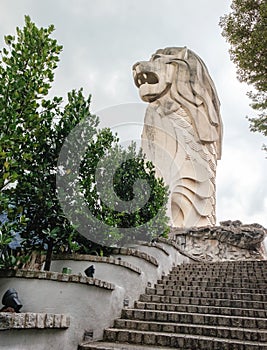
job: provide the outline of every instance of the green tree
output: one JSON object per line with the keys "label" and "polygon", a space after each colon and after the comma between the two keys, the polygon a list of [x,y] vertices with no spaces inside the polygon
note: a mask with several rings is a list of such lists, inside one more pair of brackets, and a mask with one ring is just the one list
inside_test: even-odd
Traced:
{"label": "green tree", "polygon": [[48,100],[47,96],[54,79],[54,71],[57,66],[62,48],[51,36],[54,30],[54,26],[38,29],[28,16],[26,16],[24,29],[17,28],[16,37],[9,35],[5,37],[6,48],[1,51],[0,72],[0,148],[0,211],[7,214],[9,222],[1,225],[2,234],[7,237],[6,242],[12,237],[12,232],[18,232],[25,239],[24,246],[28,249],[47,249],[47,255],[46,267],[48,270],[53,249],[72,242],[68,239],[75,231],[63,213],[57,199],[56,186],[56,171],[58,155],[65,139],[69,133],[83,118],[87,117],[91,137],[97,133],[98,117],[89,114],[90,97],[86,100],[83,96],[81,91],[69,93],[67,105],[62,109],[62,98],[56,97]]}
{"label": "green tree", "polygon": [[[13,232],[18,232],[24,239],[24,249],[47,250],[45,269],[49,269],[52,253],[63,250],[68,251],[89,247],[98,249],[100,244],[94,244],[94,232],[90,232],[89,241],[79,235],[84,221],[89,228],[92,217],[87,215],[87,206],[95,218],[108,224],[111,229],[106,232],[106,243],[112,244],[124,241],[117,228],[124,226],[126,212],[118,213],[102,204],[96,184],[96,174],[99,161],[105,156],[112,154],[114,159],[120,159],[119,155],[127,154],[136,159],[136,163],[126,165],[128,173],[133,174],[139,164],[138,173],[149,180],[152,186],[154,197],[150,196],[149,208],[142,213],[133,213],[132,224],[137,226],[153,216],[149,211],[155,213],[161,210],[163,216],[159,220],[163,225],[158,227],[166,228],[166,217],[164,211],[167,193],[162,181],[154,178],[153,166],[145,164],[141,156],[137,156],[133,148],[124,151],[117,144],[119,139],[108,129],[98,130],[99,118],[90,113],[90,97],[84,98],[82,90],[69,92],[65,107],[61,97],[48,98],[47,96],[54,80],[54,71],[57,66],[62,48],[51,36],[54,30],[53,26],[39,29],[26,15],[24,29],[17,28],[16,37],[8,35],[4,38],[7,45],[1,52],[0,71],[0,213],[7,215],[8,221],[1,224],[2,238],[1,254],[6,251],[3,244],[8,244]],[[58,170],[58,160],[63,146],[72,130],[79,126],[83,127],[80,137],[72,140],[71,149],[75,156],[80,147],[85,147],[85,151],[74,171],[69,163],[64,170],[64,179],[66,186],[62,188],[67,198],[75,198],[71,205],[72,214],[82,219],[74,224],[68,219],[59,202],[56,178]],[[114,181],[117,193],[124,193],[124,177],[117,172]],[[75,202],[83,195],[83,203],[81,207],[75,207]],[[77,178],[79,182],[78,191],[76,184]]]}
{"label": "green tree", "polygon": [[[90,156],[90,153],[85,155],[81,169],[81,188],[84,189],[84,196],[86,204],[93,216],[106,225],[103,239],[106,245],[121,245],[138,241],[149,241],[154,237],[168,232],[168,219],[166,215],[166,205],[168,197],[168,190],[161,179],[155,178],[155,170],[152,162],[146,162],[142,151],[136,151],[136,146],[132,143],[126,150],[116,143],[112,147],[106,148],[103,153],[95,157]],[[99,235],[99,232],[93,233],[90,234]]]}
{"label": "green tree", "polygon": [[23,30],[17,29],[17,39],[13,36],[9,35],[5,37],[5,41],[8,46],[1,51],[0,72],[1,83],[0,86],[0,119],[1,127],[0,160],[1,164],[0,169],[0,184],[1,194],[5,193],[3,190],[16,181],[19,175],[25,172],[28,168],[29,163],[37,164],[31,158],[40,145],[39,137],[43,138],[43,129],[48,130],[60,101],[56,99],[52,101],[46,101],[45,99],[54,77],[53,72],[57,65],[59,53],[63,47],[57,45],[56,41],[49,37],[54,29],[52,25],[47,29],[37,29],[35,25],[31,22],[29,17],[25,17],[26,24]]}
{"label": "green tree", "polygon": [[54,29],[53,25],[46,29],[39,29],[31,22],[30,18],[26,16],[23,30],[16,28],[17,37],[9,35],[5,37],[6,48],[1,51],[0,72],[0,127],[1,131],[0,142],[0,210],[8,215],[9,225],[9,230],[16,229],[22,232],[27,226],[25,214],[30,216],[31,206],[35,201],[31,194],[35,191],[35,197],[41,197],[40,186],[35,184],[39,181],[45,187],[45,183],[40,175],[41,171],[45,169],[47,161],[46,151],[49,147],[49,141],[47,137],[50,133],[52,121],[57,112],[61,99],[55,98],[51,101],[45,99],[54,78],[54,70],[59,60],[58,56],[62,48],[50,36]]}
{"label": "green tree", "polygon": [[267,45],[267,8],[265,0],[233,0],[231,6],[231,12],[220,19],[220,25],[223,29],[223,35],[230,44],[230,57],[237,67],[237,75],[239,80],[253,86],[254,90],[248,93],[252,101],[251,107],[260,112],[257,118],[249,118],[251,130],[260,132],[267,137],[267,116],[266,112],[267,108],[267,53],[266,49]]}

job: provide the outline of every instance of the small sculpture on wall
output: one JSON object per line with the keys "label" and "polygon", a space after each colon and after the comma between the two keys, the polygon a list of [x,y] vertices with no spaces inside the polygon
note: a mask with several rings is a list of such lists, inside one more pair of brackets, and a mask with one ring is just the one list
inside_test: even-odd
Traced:
{"label": "small sculpture on wall", "polygon": [[90,266],[84,271],[87,277],[89,277],[93,278],[94,276],[95,271],[95,267],[96,266],[92,265]]}
{"label": "small sculpture on wall", "polygon": [[7,290],[3,296],[2,300],[2,304],[5,306],[0,310],[2,312],[19,312],[23,305],[19,299],[17,291],[13,288],[11,288]]}

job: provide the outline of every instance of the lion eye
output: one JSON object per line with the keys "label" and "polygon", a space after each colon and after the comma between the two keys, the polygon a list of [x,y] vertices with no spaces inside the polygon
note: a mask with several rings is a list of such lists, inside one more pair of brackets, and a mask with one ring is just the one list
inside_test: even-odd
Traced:
{"label": "lion eye", "polygon": [[155,54],[157,55],[153,55],[153,61],[158,59],[161,58],[161,55]]}

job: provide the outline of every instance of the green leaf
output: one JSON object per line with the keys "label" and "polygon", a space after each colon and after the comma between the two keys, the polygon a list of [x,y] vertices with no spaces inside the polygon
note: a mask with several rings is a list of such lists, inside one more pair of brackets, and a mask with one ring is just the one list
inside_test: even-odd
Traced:
{"label": "green leaf", "polygon": [[8,36],[4,36],[4,40],[7,45],[11,45],[12,41],[13,43],[14,37],[10,35],[6,35]]}

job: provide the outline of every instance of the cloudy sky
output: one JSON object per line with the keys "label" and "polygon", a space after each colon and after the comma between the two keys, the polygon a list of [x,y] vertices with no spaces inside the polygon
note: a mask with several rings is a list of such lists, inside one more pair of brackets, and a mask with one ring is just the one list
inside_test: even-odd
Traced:
{"label": "cloudy sky", "polygon": [[25,13],[39,26],[54,24],[56,28],[54,36],[64,48],[53,89],[53,94],[64,96],[72,89],[83,87],[86,94],[92,94],[92,111],[101,116],[101,125],[111,127],[116,130],[115,126],[128,123],[127,127],[118,130],[122,138],[140,139],[140,123],[142,122],[146,104],[140,100],[137,89],[133,82],[131,68],[136,61],[147,60],[156,49],[171,46],[186,46],[193,50],[204,60],[215,83],[221,103],[221,111],[224,127],[223,154],[217,169],[217,221],[238,219],[245,223],[257,222],[267,227],[267,161],[261,147],[264,142],[263,136],[250,132],[245,116],[254,114],[249,105],[249,100],[246,96],[247,86],[237,81],[234,66],[229,60],[228,45],[222,35],[218,23],[221,16],[229,11],[230,1],[226,0],[103,0],[94,1],[90,0],[0,0],[0,43],[3,48],[3,35],[14,34],[16,26],[23,26]]}

